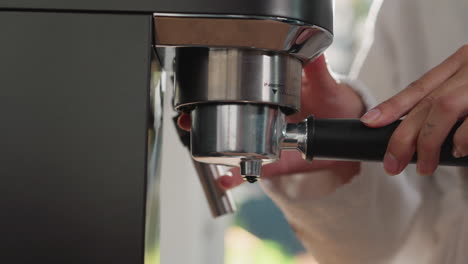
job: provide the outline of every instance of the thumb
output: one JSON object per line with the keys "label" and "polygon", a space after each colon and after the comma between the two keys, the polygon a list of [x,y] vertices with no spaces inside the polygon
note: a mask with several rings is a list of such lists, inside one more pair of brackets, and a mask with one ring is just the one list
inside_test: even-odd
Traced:
{"label": "thumb", "polygon": [[222,189],[227,190],[231,189],[237,186],[242,184],[244,181],[240,173],[240,168],[232,168],[227,174],[222,176],[217,180],[218,184]]}
{"label": "thumb", "polygon": [[301,109],[299,113],[288,118],[288,122],[298,122],[310,115],[313,114],[317,116],[327,116],[327,112],[333,104],[336,98],[341,98],[342,93],[340,93],[338,85],[336,81],[332,76],[329,71],[324,55],[322,55],[304,66],[304,74],[302,82],[301,103]]}
{"label": "thumb", "polygon": [[325,56],[321,55],[314,60],[305,65],[304,68],[305,81],[309,82],[313,82],[320,86],[328,87],[335,86],[336,82],[330,73],[326,61]]}

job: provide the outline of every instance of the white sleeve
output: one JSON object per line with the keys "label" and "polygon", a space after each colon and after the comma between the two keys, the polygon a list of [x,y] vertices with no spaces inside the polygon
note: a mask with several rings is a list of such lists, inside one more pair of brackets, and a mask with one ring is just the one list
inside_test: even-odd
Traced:
{"label": "white sleeve", "polygon": [[372,107],[381,102],[391,97],[402,88],[399,73],[398,64],[398,48],[402,49],[399,39],[398,32],[392,28],[392,21],[397,16],[393,13],[398,12],[391,1],[381,1],[375,1],[369,15],[369,19],[366,28],[367,33],[361,48],[354,61],[348,78],[346,79],[353,88],[359,93],[363,95],[368,108]]}
{"label": "white sleeve", "polygon": [[319,175],[310,175],[300,174],[263,181],[262,185],[267,193],[283,211],[288,221],[304,245],[320,263],[333,264],[364,264],[369,263],[376,264],[385,263],[393,258],[407,238],[406,234],[421,203],[421,194],[416,190],[423,187],[415,185],[405,174],[393,177],[383,175],[381,165],[364,162],[361,166],[361,173],[349,183],[340,187],[330,195],[318,199],[312,189],[321,188],[312,184],[317,184],[317,177],[328,177],[323,173]]}
{"label": "white sleeve", "polygon": [[[415,177],[409,177],[403,174],[395,177],[386,176],[380,163],[362,163],[360,173],[348,184],[341,186],[334,192],[323,197],[317,197],[317,191],[328,186],[316,186],[321,176],[328,185],[326,172],[314,173],[314,175],[302,174],[280,177],[270,180],[264,180],[262,185],[267,193],[282,210],[301,241],[320,263],[331,264],[367,264],[389,263],[400,249],[401,245],[407,240],[408,233],[417,214],[420,210],[426,186]],[[374,28],[370,28],[374,33],[373,44],[368,41],[365,53],[361,53],[356,63],[361,71],[353,71],[365,85],[357,91],[366,96],[368,107],[393,93],[392,88],[395,78],[394,68],[395,64],[392,54],[392,37],[385,28],[387,19],[385,11],[379,15]],[[362,88],[366,86],[373,87],[372,94],[376,94],[375,98]],[[380,4],[376,3],[372,11],[375,17]]]}

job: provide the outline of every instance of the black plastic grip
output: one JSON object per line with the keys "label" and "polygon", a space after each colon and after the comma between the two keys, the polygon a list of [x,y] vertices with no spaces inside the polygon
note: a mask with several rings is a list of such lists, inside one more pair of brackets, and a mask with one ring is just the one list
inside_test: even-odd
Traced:
{"label": "black plastic grip", "polygon": [[[315,119],[311,116],[307,120],[308,137],[307,140],[306,157],[308,161],[314,158],[320,158],[340,160],[371,161],[382,161],[387,148],[388,143],[392,134],[401,122],[400,120],[385,127],[379,128],[370,128],[366,126],[358,119]],[[468,166],[468,157],[462,158],[456,158],[452,156],[453,140],[453,136],[458,127],[462,124],[458,121],[446,139],[442,146],[440,156],[440,165],[464,166]],[[411,161],[414,162],[417,160],[416,154]]]}

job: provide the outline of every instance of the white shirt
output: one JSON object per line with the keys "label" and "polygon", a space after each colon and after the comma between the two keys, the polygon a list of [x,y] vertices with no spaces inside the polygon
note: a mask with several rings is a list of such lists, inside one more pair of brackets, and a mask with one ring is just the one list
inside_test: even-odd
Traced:
{"label": "white shirt", "polygon": [[[463,169],[448,167],[440,167],[433,176],[425,177],[417,175],[414,165],[409,166],[403,173],[395,177],[386,176],[380,163],[363,163],[360,174],[350,182],[329,195],[317,199],[316,190],[327,186],[312,186],[317,180],[311,181],[311,175],[302,174],[262,181],[264,189],[280,207],[305,246],[321,264],[403,264],[407,263],[450,264],[468,264],[468,181],[463,176]],[[352,72],[367,88],[369,94],[364,97],[375,98],[367,102],[370,106],[389,98],[448,57],[464,44],[468,44],[468,0],[389,0],[384,2],[376,0],[371,11],[369,35],[373,36],[355,63],[359,69]]]}

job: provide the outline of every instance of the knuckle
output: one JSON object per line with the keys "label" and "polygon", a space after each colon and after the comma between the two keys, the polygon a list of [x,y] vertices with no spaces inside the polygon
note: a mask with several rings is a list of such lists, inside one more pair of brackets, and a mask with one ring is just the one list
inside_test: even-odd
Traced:
{"label": "knuckle", "polygon": [[442,96],[436,99],[435,98],[434,104],[441,112],[446,113],[457,113],[459,109],[458,108],[456,103],[455,102],[455,98],[454,98],[450,96]]}
{"label": "knuckle", "polygon": [[422,101],[421,100],[421,104],[429,105],[433,105],[436,100],[436,98],[434,96],[430,95],[425,97],[424,97]]}
{"label": "knuckle", "polygon": [[413,145],[417,142],[415,142],[415,138],[413,134],[409,132],[404,129],[399,129],[392,135],[391,142],[392,143],[398,146],[402,146],[404,147]]}
{"label": "knuckle", "polygon": [[424,82],[420,79],[413,81],[408,87],[408,89],[410,89],[414,91],[415,93],[420,94],[424,94],[426,93],[425,86]]}
{"label": "knuckle", "polygon": [[401,111],[401,109],[404,109],[404,104],[403,100],[393,97],[382,103],[380,107],[382,111],[383,112],[384,112],[392,118],[399,118],[399,111]]}
{"label": "knuckle", "polygon": [[432,108],[436,101],[436,98],[434,96],[430,95],[429,95],[425,97],[418,103],[418,108],[423,109],[424,109],[428,110]]}
{"label": "knuckle", "polygon": [[388,146],[388,150],[394,154],[399,160],[405,160],[410,159],[415,150],[416,144],[416,137],[415,133],[409,130],[405,126],[400,126],[393,134],[391,138]]}
{"label": "knuckle", "polygon": [[437,151],[440,146],[439,147],[438,143],[433,140],[432,137],[428,137],[424,136],[423,137],[419,137],[417,143],[418,153],[425,154],[432,153],[435,151]]}

